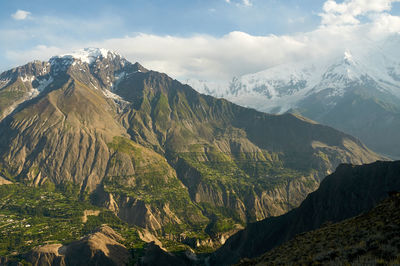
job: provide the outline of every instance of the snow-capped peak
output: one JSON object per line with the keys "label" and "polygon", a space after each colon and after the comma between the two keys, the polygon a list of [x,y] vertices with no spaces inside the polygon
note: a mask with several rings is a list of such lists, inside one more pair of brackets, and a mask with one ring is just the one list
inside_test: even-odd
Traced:
{"label": "snow-capped peak", "polygon": [[248,106],[264,111],[275,113],[281,113],[299,106],[299,104],[315,97],[327,105],[333,106],[344,97],[355,89],[374,90],[378,93],[387,94],[400,98],[400,54],[397,48],[400,41],[400,35],[396,35],[382,45],[365,45],[364,49],[355,49],[358,47],[352,47],[330,56],[302,61],[287,63],[271,67],[267,69],[253,74],[249,74],[233,79],[231,83],[225,82],[220,87],[208,82],[195,82],[189,81],[192,86],[201,92],[215,96],[225,98],[241,105]]}
{"label": "snow-capped peak", "polygon": [[109,56],[114,57],[118,55],[114,52],[110,51],[106,49],[100,48],[83,48],[85,49],[80,49],[66,54],[55,56],[50,59],[50,61],[61,58],[62,59],[67,59],[68,61],[75,60],[79,60],[88,64],[91,64],[100,58],[108,58]]}
{"label": "snow-capped peak", "polygon": [[353,65],[354,63],[354,61],[352,53],[348,50],[347,49],[344,53],[344,58],[343,58],[345,63],[349,65]]}

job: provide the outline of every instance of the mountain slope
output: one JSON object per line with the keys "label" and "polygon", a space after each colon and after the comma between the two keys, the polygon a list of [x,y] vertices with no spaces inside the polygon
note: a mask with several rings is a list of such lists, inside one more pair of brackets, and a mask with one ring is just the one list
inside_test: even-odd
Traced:
{"label": "mountain slope", "polygon": [[229,238],[223,246],[212,255],[211,262],[214,265],[229,265],[233,263],[237,263],[241,258],[254,258],[291,239],[298,234],[319,228],[326,222],[338,222],[348,218],[353,217],[371,209],[387,196],[388,191],[396,190],[400,191],[400,161],[394,162],[377,162],[372,164],[360,166],[356,166],[345,164],[340,165],[334,173],[323,180],[318,190],[310,194],[302,203],[299,207],[282,216],[269,218],[258,222],[249,224],[246,228]]}
{"label": "mountain slope", "polygon": [[360,138],[365,143],[374,150],[395,157],[400,157],[399,148],[398,132],[400,126],[400,56],[396,51],[400,41],[399,35],[397,34],[379,44],[366,44],[363,48],[358,47],[344,51],[342,55],[275,66],[260,72],[235,78],[230,82],[223,84],[215,85],[203,82],[187,81],[200,91],[218,97],[222,97],[244,106],[249,106],[265,112],[276,113],[283,113],[288,112],[297,113],[316,121],[333,127]]}
{"label": "mountain slope", "polygon": [[[21,254],[18,258],[6,258],[0,257],[0,261],[1,265],[24,265],[28,263],[31,265],[39,265],[43,266],[52,265],[128,265],[129,261],[132,260],[132,255],[128,249],[120,243],[125,240],[120,234],[116,233],[113,229],[106,225],[103,225],[79,240],[63,245],[58,243],[41,245],[33,249],[25,254]],[[19,261],[23,259],[23,264]]]}
{"label": "mountain slope", "polygon": [[336,224],[326,226],[314,231],[299,235],[293,239],[256,259],[247,261],[243,261],[240,265],[245,265],[308,264],[317,263],[330,264],[342,264],[346,263],[355,264],[398,264],[400,261],[399,253],[400,255],[400,214],[399,210],[400,200],[400,193],[387,199],[374,208],[370,211],[357,217],[346,220]]}
{"label": "mountain slope", "polygon": [[131,257],[131,255],[126,247],[119,243],[125,240],[117,233],[107,226],[102,226],[96,230],[96,231],[80,240],[76,241],[64,246],[60,244],[47,245],[36,248],[26,255],[26,260],[34,265],[127,265]]}
{"label": "mountain slope", "polygon": [[331,128],[313,123],[294,115],[269,115],[235,105],[227,101],[199,94],[190,87],[170,78],[164,74],[147,70],[138,63],[132,64],[117,54],[101,49],[91,48],[77,53],[53,57],[48,62],[29,64],[1,74],[4,85],[0,92],[24,85],[25,94],[10,104],[10,99],[2,98],[8,107],[0,124],[0,174],[10,180],[32,185],[55,184],[59,186],[71,186],[79,190],[81,198],[90,197],[93,203],[107,207],[128,223],[146,228],[161,236],[169,235],[173,238],[187,240],[211,236],[218,237],[221,232],[235,232],[240,224],[284,213],[296,206],[311,192],[316,189],[320,180],[342,162],[361,164],[381,159],[356,139]]}

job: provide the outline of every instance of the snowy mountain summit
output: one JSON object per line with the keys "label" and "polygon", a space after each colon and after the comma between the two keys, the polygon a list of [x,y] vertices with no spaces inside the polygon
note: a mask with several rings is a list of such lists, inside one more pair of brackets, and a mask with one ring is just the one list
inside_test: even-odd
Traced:
{"label": "snowy mountain summit", "polygon": [[54,56],[49,60],[51,61],[55,61],[55,59],[79,60],[88,64],[92,64],[93,63],[97,60],[99,60],[103,58],[109,58],[107,57],[113,58],[119,56],[118,54],[109,50],[102,48],[83,48],[66,54]]}
{"label": "snowy mountain summit", "polygon": [[19,84],[19,87],[25,88],[20,97],[0,109],[0,121],[5,117],[12,113],[18,106],[37,97],[41,94],[53,89],[56,84],[52,84],[61,77],[67,80],[72,78],[94,90],[101,91],[105,97],[110,99],[119,106],[123,106],[126,102],[114,92],[120,83],[135,73],[148,71],[138,63],[132,64],[119,54],[105,49],[97,48],[85,48],[65,54],[53,56],[47,61],[35,61],[15,68],[0,74],[0,91],[15,84]]}
{"label": "snowy mountain summit", "polygon": [[257,73],[234,78],[224,86],[213,87],[213,83],[188,81],[194,88],[203,93],[225,98],[241,105],[253,107],[262,111],[277,113],[283,113],[298,107],[302,101],[314,94],[324,92],[324,100],[335,105],[335,98],[342,97],[356,86],[372,86],[382,93],[388,93],[400,98],[400,62],[393,59],[380,52],[365,57],[361,54],[354,53],[347,49],[342,55],[326,60],[315,60],[284,64],[273,67]]}
{"label": "snowy mountain summit", "polygon": [[367,44],[361,48],[344,49],[341,55],[335,55],[330,57],[278,65],[256,73],[234,78],[224,86],[220,84],[215,87],[213,83],[188,81],[194,88],[203,93],[225,98],[238,104],[271,113],[295,112],[324,124],[330,125],[361,138],[367,145],[385,154],[400,156],[400,143],[397,152],[391,142],[395,141],[400,142],[387,135],[398,135],[396,130],[400,130],[400,54],[398,50],[400,43],[400,37],[398,33],[378,44]]}

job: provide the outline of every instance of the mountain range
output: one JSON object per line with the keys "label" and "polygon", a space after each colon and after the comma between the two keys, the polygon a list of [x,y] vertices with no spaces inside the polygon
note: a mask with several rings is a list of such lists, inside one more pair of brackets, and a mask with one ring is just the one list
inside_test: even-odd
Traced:
{"label": "mountain range", "polygon": [[255,108],[264,112],[280,114],[288,112],[299,114],[323,124],[329,125],[359,138],[371,148],[376,151],[394,158],[400,158],[400,143],[399,139],[400,119],[400,55],[397,48],[400,44],[400,34],[395,34],[376,44],[366,40],[361,47],[351,47],[338,56],[334,55],[301,61],[286,63],[271,67],[263,71],[234,78],[229,82],[212,82],[193,80],[185,81],[199,91],[217,97],[222,97],[241,105]]}
{"label": "mountain range", "polygon": [[204,95],[164,74],[149,70],[137,63],[131,63],[116,53],[104,49],[88,48],[69,54],[54,56],[47,62],[35,61],[0,74],[0,175],[5,183],[12,183],[49,189],[58,189],[109,210],[129,225],[148,230],[155,236],[198,248],[204,245],[214,249],[224,243],[227,237],[241,229],[247,223],[282,214],[298,206],[309,193],[317,189],[320,181],[341,163],[364,164],[384,158],[370,150],[356,138],[293,114],[272,115],[241,107],[226,100]]}

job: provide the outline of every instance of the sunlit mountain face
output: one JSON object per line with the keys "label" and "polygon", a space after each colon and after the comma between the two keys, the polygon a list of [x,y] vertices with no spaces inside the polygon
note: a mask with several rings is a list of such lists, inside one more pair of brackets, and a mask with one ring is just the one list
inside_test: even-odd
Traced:
{"label": "sunlit mountain face", "polygon": [[[133,230],[152,235],[142,239],[172,239],[176,245],[186,245],[196,248],[216,249],[230,236],[249,223],[282,214],[299,205],[306,196],[317,188],[321,180],[341,163],[362,164],[385,158],[373,152],[356,138],[293,114],[271,115],[236,105],[226,100],[204,95],[164,74],[146,69],[138,63],[132,63],[116,53],[104,49],[88,48],[71,53],[52,57],[49,61],[35,61],[2,73],[0,95],[2,118],[0,125],[0,174],[2,183],[14,186],[10,191],[4,190],[4,199],[26,190],[27,196],[12,202],[13,206],[19,206],[28,200],[36,210],[39,199],[45,209],[37,215],[48,214],[52,217],[64,207],[70,210],[74,218],[86,206],[83,216],[98,214],[97,224],[109,218],[111,222],[120,221]],[[80,236],[81,229],[73,220],[68,238]],[[24,212],[19,213],[20,207],[15,207],[14,218],[27,219]],[[42,199],[23,185],[37,189],[47,196]],[[54,199],[59,209],[49,210],[48,199]],[[37,230],[43,230],[39,219],[29,225]],[[72,200],[70,206],[63,205],[68,198]],[[45,239],[53,239],[58,235],[50,234]],[[37,244],[39,240],[32,236],[34,240],[31,245]],[[13,246],[22,252],[22,246]]]}

